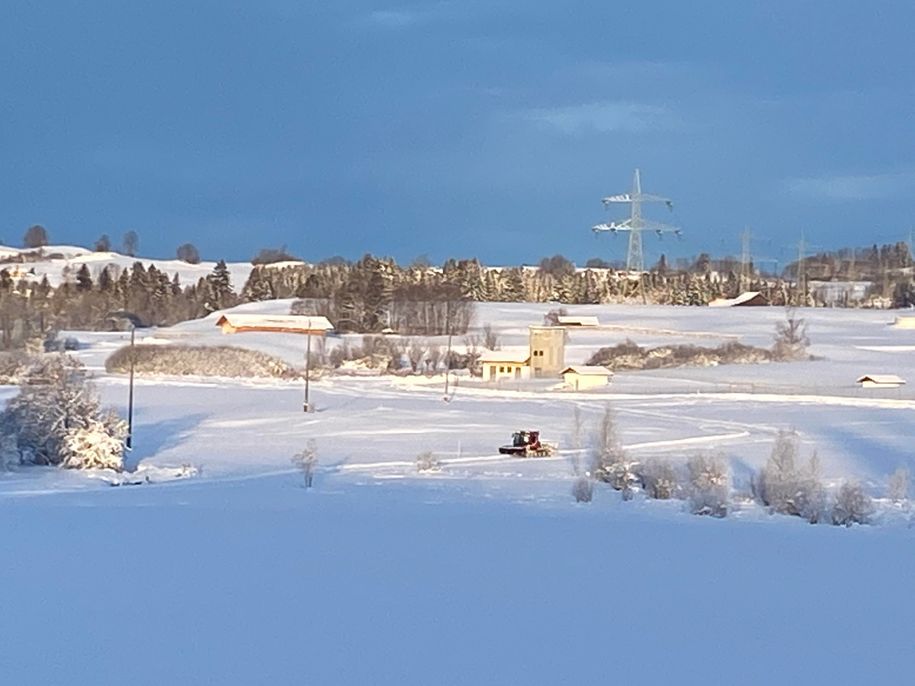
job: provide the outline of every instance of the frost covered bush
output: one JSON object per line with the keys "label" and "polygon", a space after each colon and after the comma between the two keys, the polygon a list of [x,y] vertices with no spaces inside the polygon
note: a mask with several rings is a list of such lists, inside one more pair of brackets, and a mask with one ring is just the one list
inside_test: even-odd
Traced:
{"label": "frost covered bush", "polygon": [[797,467],[799,444],[797,433],[780,431],[777,437],[770,456],[753,485],[755,495],[765,505],[771,508],[773,512],[802,517],[813,523],[819,522],[825,507],[825,490],[819,477],[819,462],[815,452],[805,469]]}
{"label": "frost covered bush", "polygon": [[591,502],[593,497],[593,485],[591,480],[586,476],[579,476],[574,480],[572,491],[573,496],[577,502]]}
{"label": "frost covered bush", "polygon": [[650,459],[641,464],[638,468],[639,478],[643,488],[649,498],[664,500],[676,497],[681,487],[679,482],[678,475],[672,464],[668,460],[660,459]]}
{"label": "frost covered bush", "polygon": [[835,525],[850,527],[854,524],[868,524],[874,512],[873,500],[864,492],[860,484],[856,482],[844,482],[841,487],[836,497],[832,512],[832,520]]}
{"label": "frost covered bush", "polygon": [[117,470],[122,469],[123,441],[126,434],[124,423],[113,413],[101,409],[98,396],[94,389],[85,379],[82,364],[67,355],[45,356],[29,373],[20,386],[20,393],[10,400],[0,419],[0,435],[6,436],[5,441],[14,441],[20,462],[47,465],[60,465],[77,468],[101,466]]}
{"label": "frost covered bush", "polygon": [[437,457],[430,451],[425,451],[417,456],[416,461],[417,471],[422,472],[437,471],[441,468],[441,464]]}
{"label": "frost covered bush", "polygon": [[314,476],[318,463],[316,442],[313,440],[309,440],[304,449],[295,455],[292,459],[293,463],[302,471],[303,475],[305,488],[312,488]]}
{"label": "frost covered bush", "polygon": [[[135,373],[141,374],[194,375],[206,376],[298,378],[299,374],[295,369],[280,359],[258,351],[228,346],[138,345],[134,345]],[[106,361],[106,370],[111,373],[128,373],[130,368],[131,346],[125,346],[112,354]]]}
{"label": "frost covered bush", "polygon": [[727,515],[729,496],[729,472],[726,464],[722,458],[703,455],[698,455],[689,459],[687,463],[690,511],[695,514],[722,517]]}

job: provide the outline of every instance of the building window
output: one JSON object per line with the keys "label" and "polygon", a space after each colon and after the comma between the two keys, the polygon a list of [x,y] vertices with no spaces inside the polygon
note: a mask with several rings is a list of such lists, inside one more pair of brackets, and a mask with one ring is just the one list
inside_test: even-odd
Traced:
{"label": "building window", "polygon": [[499,372],[502,373],[505,371],[504,365],[499,367]]}

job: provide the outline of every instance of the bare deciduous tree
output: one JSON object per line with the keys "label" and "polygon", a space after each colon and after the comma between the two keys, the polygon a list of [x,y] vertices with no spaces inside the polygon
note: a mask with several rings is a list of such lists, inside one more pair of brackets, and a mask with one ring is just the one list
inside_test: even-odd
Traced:
{"label": "bare deciduous tree", "polygon": [[774,359],[784,361],[801,360],[807,358],[807,348],[810,342],[807,332],[807,325],[804,319],[799,317],[793,309],[787,309],[785,320],[776,324],[775,340],[772,353]]}
{"label": "bare deciduous tree", "polygon": [[413,339],[410,344],[407,350],[407,357],[411,365],[412,371],[415,372],[421,371],[421,366],[425,356],[426,348],[422,341],[418,339]]}
{"label": "bare deciduous tree", "polygon": [[491,324],[487,323],[482,327],[483,335],[483,345],[486,349],[494,351],[500,349],[500,342],[498,337],[493,330]]}
{"label": "bare deciduous tree", "polygon": [[910,475],[908,469],[904,467],[900,467],[889,477],[888,486],[888,495],[891,500],[898,503],[908,499]]}
{"label": "bare deciduous tree", "polygon": [[307,489],[313,487],[313,481],[318,462],[317,452],[317,448],[315,440],[309,438],[304,449],[295,455],[292,459],[293,463],[303,472],[304,486]]}

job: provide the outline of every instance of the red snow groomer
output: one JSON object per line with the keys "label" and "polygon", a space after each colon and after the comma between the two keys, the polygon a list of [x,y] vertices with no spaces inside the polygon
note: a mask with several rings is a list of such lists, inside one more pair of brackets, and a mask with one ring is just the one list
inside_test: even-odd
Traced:
{"label": "red snow groomer", "polygon": [[518,431],[512,434],[512,444],[501,446],[498,451],[502,454],[524,457],[547,456],[554,455],[558,446],[540,441],[540,431]]}

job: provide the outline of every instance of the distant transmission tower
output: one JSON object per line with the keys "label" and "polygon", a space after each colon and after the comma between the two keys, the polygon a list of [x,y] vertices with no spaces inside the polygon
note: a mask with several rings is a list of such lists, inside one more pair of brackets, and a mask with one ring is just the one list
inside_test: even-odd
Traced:
{"label": "distant transmission tower", "polygon": [[591,228],[595,233],[604,232],[616,233],[621,232],[629,232],[629,240],[627,258],[627,271],[644,272],[644,262],[642,244],[642,231],[647,230],[654,231],[660,238],[665,233],[672,233],[678,237],[682,234],[679,228],[647,220],[642,217],[642,203],[663,202],[672,210],[672,201],[665,197],[645,193],[641,191],[640,173],[637,168],[634,173],[632,192],[610,196],[601,199],[606,209],[611,203],[625,203],[630,205],[630,218],[618,222],[614,221],[598,224]]}

